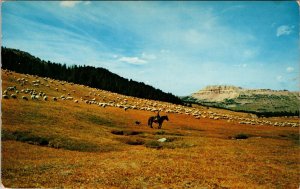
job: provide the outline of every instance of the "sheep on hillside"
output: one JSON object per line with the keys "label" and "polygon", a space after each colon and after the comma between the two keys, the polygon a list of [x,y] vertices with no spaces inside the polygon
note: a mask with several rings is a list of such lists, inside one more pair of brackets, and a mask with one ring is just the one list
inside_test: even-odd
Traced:
{"label": "sheep on hillside", "polygon": [[7,91],[11,91],[16,90],[16,86],[11,86],[13,87],[7,87]]}
{"label": "sheep on hillside", "polygon": [[28,98],[26,96],[22,96],[22,100],[23,99],[27,101],[28,101]]}
{"label": "sheep on hillside", "polygon": [[17,98],[16,94],[11,94],[11,97],[15,99]]}

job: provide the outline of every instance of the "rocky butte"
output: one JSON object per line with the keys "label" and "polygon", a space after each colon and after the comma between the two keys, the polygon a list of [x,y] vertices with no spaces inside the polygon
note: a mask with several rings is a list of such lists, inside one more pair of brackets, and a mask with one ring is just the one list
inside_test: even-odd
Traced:
{"label": "rocky butte", "polygon": [[269,112],[295,112],[299,111],[300,103],[300,99],[299,92],[291,92],[287,90],[256,89],[246,89],[239,87],[228,85],[210,85],[194,93],[187,97],[182,98],[184,101],[195,102],[205,105],[219,107],[233,110],[244,111]]}

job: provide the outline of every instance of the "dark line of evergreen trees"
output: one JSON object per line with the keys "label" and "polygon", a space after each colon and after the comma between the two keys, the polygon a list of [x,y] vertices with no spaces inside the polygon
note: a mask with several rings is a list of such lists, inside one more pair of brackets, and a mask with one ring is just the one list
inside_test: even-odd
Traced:
{"label": "dark line of evergreen trees", "polygon": [[76,66],[78,65],[67,66],[64,64],[55,63],[48,61],[47,62],[37,57],[35,57],[26,52],[16,49],[1,47],[2,64],[2,68],[14,71],[20,73],[35,75],[71,82],[109,91],[130,96],[142,98],[162,101],[169,102],[177,104],[182,104],[182,100],[170,93],[166,93],[160,90],[148,85],[144,84],[145,83],[126,79],[103,68],[97,68],[90,66]]}

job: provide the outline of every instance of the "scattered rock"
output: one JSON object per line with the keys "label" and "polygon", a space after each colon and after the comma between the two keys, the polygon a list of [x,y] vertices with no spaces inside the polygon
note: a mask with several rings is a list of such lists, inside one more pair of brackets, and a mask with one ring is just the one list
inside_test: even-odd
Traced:
{"label": "scattered rock", "polygon": [[162,142],[166,142],[168,140],[165,138],[160,138],[162,139],[158,139],[157,141]]}

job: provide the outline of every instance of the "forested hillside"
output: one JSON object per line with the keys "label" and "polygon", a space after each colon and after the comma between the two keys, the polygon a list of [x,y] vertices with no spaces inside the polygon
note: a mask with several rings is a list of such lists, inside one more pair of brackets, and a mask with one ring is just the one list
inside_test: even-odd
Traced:
{"label": "forested hillside", "polygon": [[149,99],[169,102],[177,104],[182,104],[182,101],[177,97],[170,93],[166,93],[160,90],[153,87],[137,81],[129,80],[111,72],[109,70],[102,68],[97,68],[90,66],[80,66],[74,65],[70,66],[66,66],[66,64],[55,63],[48,61],[43,60],[28,53],[20,50],[2,47],[1,51],[2,61],[2,68],[22,73],[36,75],[44,77],[48,77],[84,85],[130,96]]}

